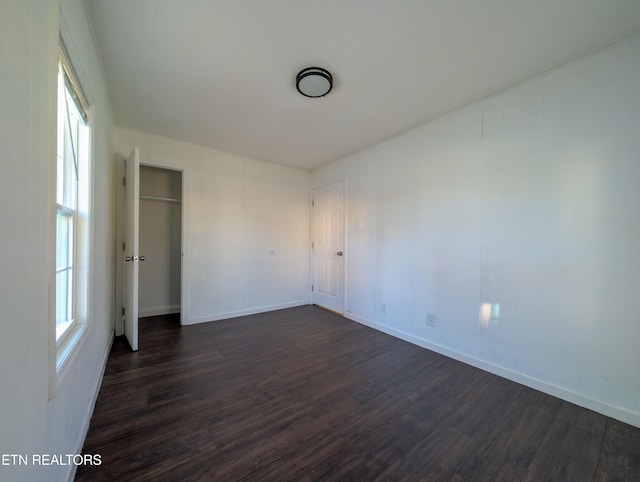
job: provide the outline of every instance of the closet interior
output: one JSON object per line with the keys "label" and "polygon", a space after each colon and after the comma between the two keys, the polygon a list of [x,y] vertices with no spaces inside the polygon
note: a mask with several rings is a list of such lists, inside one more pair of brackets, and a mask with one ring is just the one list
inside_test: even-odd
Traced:
{"label": "closet interior", "polygon": [[181,301],[182,213],[182,173],[178,171],[150,166],[140,165],[139,230],[139,252],[145,255],[145,262],[140,263],[139,276],[139,317],[176,313],[180,312]]}

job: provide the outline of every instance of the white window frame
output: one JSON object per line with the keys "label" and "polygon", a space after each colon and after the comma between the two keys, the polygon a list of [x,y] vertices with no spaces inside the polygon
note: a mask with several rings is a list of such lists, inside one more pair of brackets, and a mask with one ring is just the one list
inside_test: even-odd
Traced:
{"label": "white window frame", "polygon": [[[55,397],[56,375],[60,375],[64,367],[87,330],[90,292],[91,213],[93,134],[89,104],[70,60],[61,33],[59,48],[59,55],[56,99],[59,113],[56,117],[56,185],[55,260],[53,309],[52,324],[50,331],[51,374],[50,393],[51,398]],[[71,233],[68,240],[70,256],[59,263],[58,242],[58,221],[60,215],[68,217],[71,227]],[[69,272],[66,296],[62,302],[66,302],[66,307],[59,311],[58,291],[59,273]],[[71,168],[60,169],[60,155],[73,155]],[[64,313],[65,317],[63,325],[58,323],[59,313]],[[75,119],[69,119],[66,115],[71,111],[75,111]],[[66,192],[62,197],[58,194],[60,190]],[[82,128],[87,130],[81,134]]]}

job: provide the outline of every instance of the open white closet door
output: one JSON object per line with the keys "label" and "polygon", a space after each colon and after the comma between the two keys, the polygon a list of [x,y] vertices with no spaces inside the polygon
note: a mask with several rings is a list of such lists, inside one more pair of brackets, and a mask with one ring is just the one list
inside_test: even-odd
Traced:
{"label": "open white closet door", "polygon": [[144,261],[144,257],[139,255],[138,251],[139,247],[139,175],[140,169],[139,150],[136,146],[125,161],[125,229],[124,264],[125,290],[124,297],[125,301],[124,326],[125,335],[133,351],[138,351],[138,292],[139,262]]}

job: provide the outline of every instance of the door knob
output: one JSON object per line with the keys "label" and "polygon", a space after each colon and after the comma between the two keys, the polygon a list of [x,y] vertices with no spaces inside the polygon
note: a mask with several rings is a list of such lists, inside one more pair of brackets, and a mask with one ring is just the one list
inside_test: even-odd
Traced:
{"label": "door knob", "polygon": [[337,254],[337,256],[343,256],[343,252],[341,251],[339,251],[335,254]]}
{"label": "door knob", "polygon": [[125,258],[124,258],[126,262],[132,262],[145,261],[145,257],[143,256],[125,256]]}

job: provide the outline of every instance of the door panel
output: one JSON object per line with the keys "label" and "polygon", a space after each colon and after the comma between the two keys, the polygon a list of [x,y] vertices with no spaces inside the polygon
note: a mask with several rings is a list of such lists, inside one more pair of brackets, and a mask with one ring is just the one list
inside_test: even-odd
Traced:
{"label": "door panel", "polygon": [[313,278],[312,299],[313,303],[340,313],[344,312],[344,183],[340,181],[314,190],[313,198],[314,202],[313,213]]}
{"label": "door panel", "polygon": [[135,148],[125,162],[125,177],[126,181],[125,190],[125,259],[124,263],[125,285],[125,320],[124,327],[125,335],[133,351],[138,351],[138,288],[139,266],[139,177],[140,165],[138,148]]}

